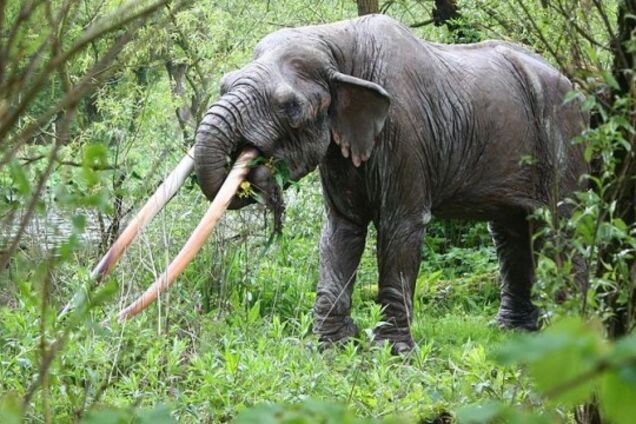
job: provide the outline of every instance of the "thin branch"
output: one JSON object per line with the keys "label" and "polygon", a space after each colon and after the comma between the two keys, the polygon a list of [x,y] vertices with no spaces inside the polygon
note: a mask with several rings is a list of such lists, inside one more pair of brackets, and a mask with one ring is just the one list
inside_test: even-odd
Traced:
{"label": "thin branch", "polygon": [[382,5],[380,9],[380,13],[385,14],[386,14],[391,7],[395,2],[395,0],[388,0]]}
{"label": "thin branch", "polygon": [[57,353],[63,349],[68,333],[66,333],[54,341],[51,346],[45,353],[39,367],[38,378],[29,386],[23,399],[23,408],[25,412],[29,406],[33,396],[37,390],[44,382],[49,369]]}
{"label": "thin branch", "polygon": [[432,18],[421,22],[415,23],[408,25],[412,28],[417,28],[426,26],[431,24],[434,23],[434,19]]}
{"label": "thin branch", "polygon": [[575,19],[572,15],[573,11],[567,12],[563,7],[560,2],[557,2],[557,7],[563,18],[565,18],[570,26],[575,29],[577,33],[588,41],[593,45],[605,50],[611,51],[610,47],[602,44],[586,31],[578,25]]}
{"label": "thin branch", "polygon": [[[132,40],[132,36],[141,26],[147,17],[157,10],[165,0],[155,3],[152,8],[147,8],[131,17],[126,18],[125,22],[129,23],[139,19],[124,35],[120,36],[102,59],[94,65],[92,69],[85,75],[74,88],[55,105],[39,116],[37,120],[16,136],[16,141],[0,160],[0,168],[6,165],[28,139],[32,137],[35,132],[58,111],[63,110],[81,98],[96,85],[95,81],[102,72],[107,69],[126,44]],[[33,97],[40,88],[46,76],[37,81],[40,87],[34,87],[27,96]],[[0,133],[0,141],[10,127],[9,123],[3,123]],[[86,46],[94,37],[85,37],[81,45]],[[77,45],[72,48],[73,52],[65,54],[66,58],[79,51]],[[10,120],[14,123],[19,115],[17,109]],[[103,36],[109,31],[94,31]],[[23,110],[28,102],[24,101],[22,105]],[[114,30],[118,28],[111,25],[109,29]],[[46,69],[53,69],[58,66],[53,67],[49,65]]]}
{"label": "thin branch", "polygon": [[13,240],[0,258],[0,270],[6,268],[26,229],[31,220],[41,196],[43,190],[53,169],[59,150],[68,136],[68,132],[69,126],[74,114],[75,110],[74,107],[66,114],[61,126],[60,135],[57,139],[49,155],[47,165],[39,179],[38,183],[29,203],[25,213],[22,217],[17,231],[13,237]]}
{"label": "thin branch", "polygon": [[[148,16],[155,12],[158,8],[165,4],[167,0],[160,0],[149,6],[127,16],[124,14],[129,10],[133,8],[136,3],[131,2],[124,6],[114,13],[102,19],[96,24],[91,26],[79,40],[67,51],[51,59],[44,69],[41,70],[40,77],[36,80],[17,106],[12,112],[5,117],[0,117],[0,140],[2,140],[7,133],[15,124],[18,118],[23,114],[27,107],[35,97],[51,73],[93,41],[130,23],[139,19],[143,20]],[[9,153],[15,154],[16,147],[19,147],[19,142]],[[6,156],[0,163],[0,167],[6,163]]]}
{"label": "thin branch", "polygon": [[592,0],[601,17],[603,22],[605,25],[608,34],[611,40],[615,40],[617,38],[615,30],[613,29],[606,12],[602,4],[599,0]]}
{"label": "thin branch", "polygon": [[[65,113],[65,118],[61,124],[65,127],[69,126],[69,122],[67,118],[72,118],[72,114],[80,100],[93,86],[97,78],[93,75],[115,60],[116,56],[131,39],[138,29],[143,24],[139,21],[135,26],[121,36],[98,63],[94,65],[81,82],[59,102],[58,105],[41,116],[39,120],[35,122],[24,131],[28,134],[23,134],[16,144],[20,146],[22,141],[28,138],[26,135],[30,135],[30,131],[40,127],[40,120],[49,118],[51,112],[69,109],[70,112]],[[40,195],[57,159],[57,153],[62,144],[62,140],[65,140],[66,135],[64,132],[56,141],[56,143],[51,153],[47,167],[39,181],[37,188],[33,194],[26,213],[21,220],[20,226],[9,247],[0,258],[0,270],[5,269],[23,234],[32,216]],[[6,154],[7,163],[13,157]],[[4,165],[5,164],[0,164],[0,168]]]}
{"label": "thin branch", "polygon": [[[19,158],[18,160],[22,161],[24,165],[29,165],[33,163],[48,158],[45,154],[35,156]],[[69,166],[74,167],[86,167],[86,164],[81,163],[73,161],[63,160],[56,159],[56,162],[61,165]],[[97,165],[91,164],[88,168],[95,171],[100,171],[113,170],[117,168],[110,165]]]}
{"label": "thin branch", "polygon": [[14,23],[7,37],[7,43],[0,53],[0,77],[2,77],[11,51],[14,43],[18,39],[17,34],[22,24],[28,21],[31,15],[39,4],[35,5],[33,0],[25,2],[20,10]]}
{"label": "thin branch", "polygon": [[567,68],[551,45],[544,36],[543,31],[539,27],[534,18],[522,0],[515,0],[517,4],[521,7],[540,40],[551,55],[554,58],[562,72],[564,72],[569,78],[569,73],[567,70]]}
{"label": "thin branch", "polygon": [[[5,0],[0,0],[0,34],[4,33],[3,32],[5,20]],[[3,49],[1,43],[0,45],[0,82],[2,81],[2,77],[4,70],[4,63],[2,59],[3,54],[2,53],[4,49]]]}
{"label": "thin branch", "polygon": [[592,369],[554,387],[545,393],[546,397],[554,399],[574,388],[595,378],[604,372],[612,368],[621,368],[636,364],[636,357],[630,357],[618,364],[613,364],[607,361],[601,361]]}
{"label": "thin branch", "polygon": [[[49,259],[42,287],[42,298],[40,314],[40,337],[39,341],[40,355],[40,364],[46,363],[47,357],[46,326],[47,322],[46,315],[48,310],[49,304],[52,265],[50,257]],[[43,372],[41,368],[39,378],[43,391],[42,399],[44,414],[44,420],[47,424],[51,422],[50,411],[48,400],[48,372]]]}
{"label": "thin branch", "polygon": [[194,59],[192,59],[193,53],[192,49],[188,41],[188,39],[178,26],[174,12],[167,3],[166,5],[170,19],[176,31],[179,38],[177,43],[182,50],[188,55],[191,60],[192,65],[195,69],[203,88],[207,87],[208,78],[199,65],[199,61],[194,53]]}
{"label": "thin branch", "polygon": [[505,21],[497,12],[490,7],[483,5],[480,9],[487,13],[486,14],[493,19],[505,30],[507,34],[510,34],[514,32],[510,27],[510,23]]}

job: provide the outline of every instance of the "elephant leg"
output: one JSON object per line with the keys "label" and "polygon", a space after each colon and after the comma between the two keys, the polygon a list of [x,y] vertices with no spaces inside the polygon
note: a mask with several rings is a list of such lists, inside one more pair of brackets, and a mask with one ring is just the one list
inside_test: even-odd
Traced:
{"label": "elephant leg", "polygon": [[392,223],[385,225],[380,225],[378,229],[378,248],[379,286],[378,301],[383,309],[383,317],[384,323],[375,329],[375,339],[379,341],[388,340],[393,344],[392,351],[395,355],[413,350],[415,345],[410,332],[415,284],[421,260],[421,249],[424,233],[424,223],[398,219],[399,223]]}
{"label": "elephant leg", "polygon": [[492,222],[489,227],[494,241],[500,266],[501,280],[501,302],[499,311],[496,319],[501,327],[511,329],[521,329],[531,331],[538,330],[539,309],[531,301],[531,291],[535,276],[535,265],[533,256],[530,224],[527,220],[525,215],[520,214],[516,217],[504,222]]}
{"label": "elephant leg", "polygon": [[338,342],[358,335],[358,329],[350,316],[352,290],[355,282],[356,272],[365,244],[367,226],[355,224],[333,211],[328,211],[328,220],[323,230],[320,246],[320,273],[316,299],[314,307],[314,324],[313,329],[319,336],[321,343],[326,344]]}

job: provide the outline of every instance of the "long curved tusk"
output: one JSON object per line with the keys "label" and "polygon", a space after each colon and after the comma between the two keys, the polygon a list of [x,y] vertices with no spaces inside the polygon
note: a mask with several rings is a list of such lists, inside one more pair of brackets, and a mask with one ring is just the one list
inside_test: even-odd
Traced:
{"label": "long curved tusk", "polygon": [[169,201],[183,184],[192,171],[194,166],[194,147],[192,147],[175,168],[164,181],[134,218],[116,240],[91,273],[91,278],[95,279],[99,284],[103,279],[114,267],[120,258],[146,224],[152,220],[156,215]]}
{"label": "long curved tusk", "polygon": [[178,276],[192,260],[196,255],[229,205],[240,184],[246,177],[249,171],[249,162],[258,157],[258,150],[251,148],[243,150],[216,196],[202,219],[174,260],[170,264],[165,272],[138,298],[130,305],[119,313],[118,317],[120,321],[126,320],[140,313],[152,303],[158,296],[172,285]]}

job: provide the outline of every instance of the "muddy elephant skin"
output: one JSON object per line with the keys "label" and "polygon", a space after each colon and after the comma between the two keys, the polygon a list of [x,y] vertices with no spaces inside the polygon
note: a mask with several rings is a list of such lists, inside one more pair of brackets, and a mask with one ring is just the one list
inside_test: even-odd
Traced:
{"label": "muddy elephant skin", "polygon": [[[585,129],[586,120],[577,101],[563,102],[573,85],[539,56],[519,46],[497,41],[455,46],[423,42],[395,20],[378,14],[338,23],[281,30],[266,36],[255,49],[254,60],[241,69],[227,74],[221,82],[221,97],[209,108],[196,135],[196,169],[203,192],[212,199],[234,159],[243,146],[255,145],[263,156],[285,162],[294,181],[319,167],[328,218],[320,242],[320,274],[314,311],[314,329],[324,343],[338,342],[359,333],[350,315],[351,295],[369,224],[376,226],[379,275],[378,301],[383,308],[384,324],[374,330],[377,341],[390,340],[395,352],[409,351],[414,345],[410,330],[414,291],[426,225],[434,217],[489,221],[501,268],[501,304],[497,319],[503,327],[536,330],[538,313],[530,298],[534,274],[529,214],[538,207],[552,205],[579,188],[579,177],[588,170],[580,146],[570,142]],[[271,174],[262,170],[253,185],[271,187]],[[241,207],[249,202],[238,198],[231,207]]]}

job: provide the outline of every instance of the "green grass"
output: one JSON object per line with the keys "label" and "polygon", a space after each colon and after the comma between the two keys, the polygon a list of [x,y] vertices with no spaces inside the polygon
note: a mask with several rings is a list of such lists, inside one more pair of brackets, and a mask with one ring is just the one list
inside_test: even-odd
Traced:
{"label": "green grass", "polygon": [[[418,279],[412,332],[420,348],[408,357],[391,357],[389,347],[374,345],[370,332],[381,319],[380,307],[374,303],[377,276],[373,233],[365,250],[354,295],[353,316],[363,331],[359,341],[320,353],[310,325],[318,262],[317,246],[323,213],[315,181],[308,181],[292,194],[284,237],[271,244],[267,244],[268,232],[261,222],[254,223],[254,212],[231,213],[202,254],[189,267],[171,293],[134,320],[121,325],[111,318],[107,327],[98,324],[132,299],[132,295],[153,280],[153,273],[177,250],[193,224],[183,218],[191,208],[191,216],[198,216],[204,206],[193,193],[170,207],[134,246],[111,279],[113,294],[74,329],[50,370],[46,392],[37,392],[29,414],[36,422],[42,415],[45,401],[59,422],[75,420],[87,410],[105,407],[152,407],[162,403],[182,422],[227,422],[247,407],[264,402],[295,404],[309,399],[335,401],[348,406],[357,415],[367,417],[400,416],[411,420],[426,419],[471,403],[494,399],[518,403],[530,401],[528,384],[518,370],[502,368],[489,358],[489,352],[509,336],[491,324],[498,305],[497,272],[494,254],[484,227],[461,227],[453,223],[434,226],[424,248],[425,259]],[[23,395],[37,374],[41,328],[41,294],[36,271],[29,268],[31,257],[14,260],[0,314],[0,391]],[[69,321],[56,321],[56,312],[85,280],[92,258],[78,257],[64,264],[52,280],[53,293],[45,324],[48,343],[59,336]],[[459,247],[452,247],[446,239],[450,230]]]}

